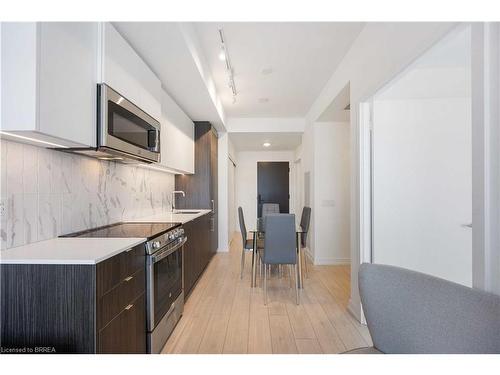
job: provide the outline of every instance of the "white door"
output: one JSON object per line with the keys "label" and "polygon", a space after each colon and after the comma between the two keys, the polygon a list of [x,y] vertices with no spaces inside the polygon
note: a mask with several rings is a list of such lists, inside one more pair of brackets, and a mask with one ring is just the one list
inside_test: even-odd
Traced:
{"label": "white door", "polygon": [[472,168],[471,119],[471,31],[468,27],[455,30],[422,56],[396,79],[381,90],[373,99],[373,148],[372,152],[373,194],[373,262],[394,265],[430,274],[472,287]]}

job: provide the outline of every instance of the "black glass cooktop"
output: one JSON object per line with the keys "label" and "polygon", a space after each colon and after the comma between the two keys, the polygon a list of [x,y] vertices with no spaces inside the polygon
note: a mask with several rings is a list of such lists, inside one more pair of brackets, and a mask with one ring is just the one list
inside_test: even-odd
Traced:
{"label": "black glass cooktop", "polygon": [[181,225],[181,223],[138,223],[122,222],[124,223],[119,223],[78,232],[73,233],[61,236],[62,237],[80,237],[103,238],[146,238],[149,240],[168,231]]}

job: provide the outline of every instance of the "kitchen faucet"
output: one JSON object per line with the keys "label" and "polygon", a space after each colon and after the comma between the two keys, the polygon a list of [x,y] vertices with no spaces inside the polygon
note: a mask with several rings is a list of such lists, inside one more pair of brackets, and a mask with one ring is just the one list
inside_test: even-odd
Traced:
{"label": "kitchen faucet", "polygon": [[172,194],[172,198],[171,203],[172,212],[176,211],[175,210],[175,194],[181,194],[183,198],[184,196],[185,198],[185,192],[183,191],[174,191],[170,194]]}

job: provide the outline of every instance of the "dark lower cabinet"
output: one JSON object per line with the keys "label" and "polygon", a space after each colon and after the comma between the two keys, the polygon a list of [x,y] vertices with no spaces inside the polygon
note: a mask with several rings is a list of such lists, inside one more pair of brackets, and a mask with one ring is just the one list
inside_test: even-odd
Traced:
{"label": "dark lower cabinet", "polygon": [[122,311],[105,327],[100,331],[98,340],[99,344],[98,352],[106,354],[146,353],[144,344],[146,343],[146,318],[144,306],[145,306],[145,295],[143,293]]}
{"label": "dark lower cabinet", "polygon": [[182,225],[184,229],[187,237],[187,241],[184,247],[184,291],[187,299],[194,286],[208,264],[215,253],[213,250],[211,239],[213,231],[213,215],[209,213]]}
{"label": "dark lower cabinet", "polygon": [[1,322],[0,345],[3,352],[20,350],[25,352],[72,353],[146,353],[145,257],[144,245],[141,244],[95,265],[86,265],[2,264],[0,269],[1,279]]}

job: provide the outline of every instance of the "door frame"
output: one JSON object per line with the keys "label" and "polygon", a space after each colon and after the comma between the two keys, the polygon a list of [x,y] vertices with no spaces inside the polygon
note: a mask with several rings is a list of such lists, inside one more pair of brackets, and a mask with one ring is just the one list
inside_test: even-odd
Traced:
{"label": "door frame", "polygon": [[[471,42],[472,126],[472,269],[473,287],[500,294],[500,234],[498,230],[500,223],[500,132],[499,115],[500,97],[499,93],[500,77],[500,27],[498,23],[468,23],[471,27]],[[372,100],[380,88],[367,98],[359,102],[358,128],[360,193],[359,200],[359,263],[373,262],[373,178],[372,163],[373,149],[371,140],[372,132]],[[456,32],[457,28],[464,27],[463,23],[450,31],[450,33]]]}

